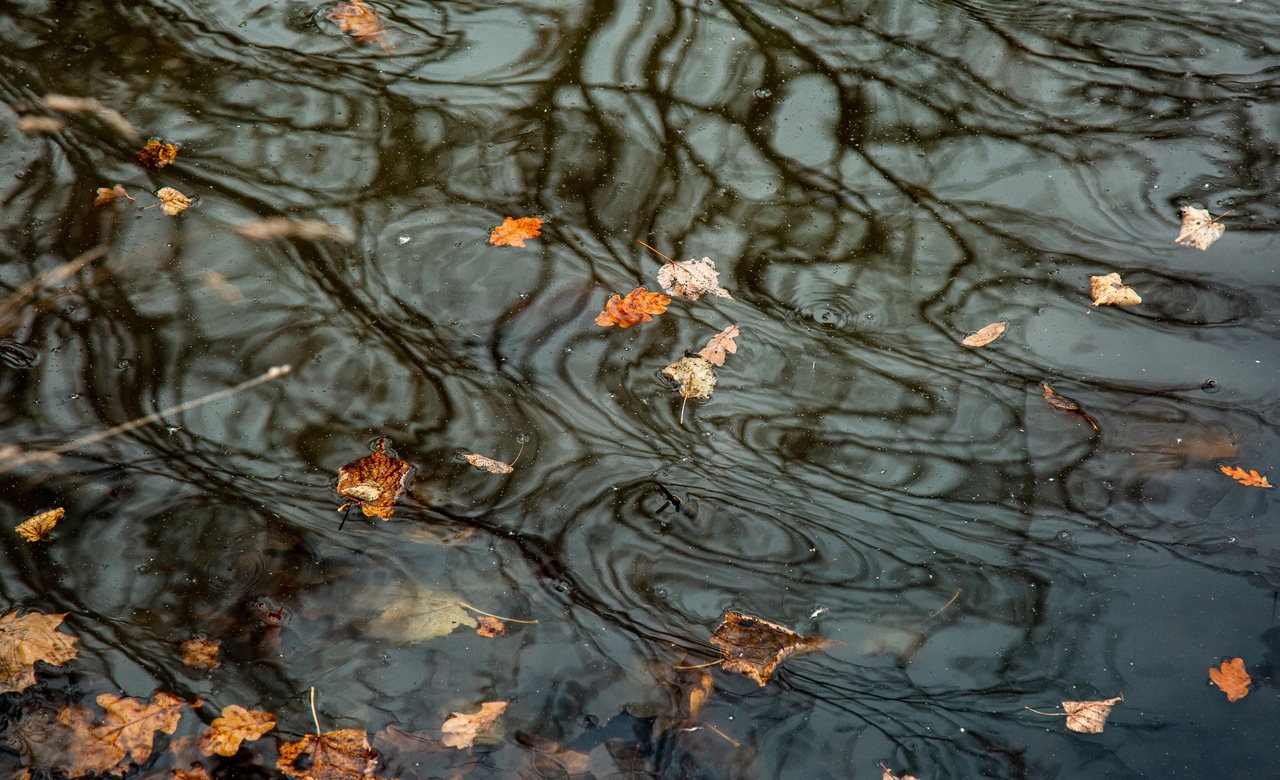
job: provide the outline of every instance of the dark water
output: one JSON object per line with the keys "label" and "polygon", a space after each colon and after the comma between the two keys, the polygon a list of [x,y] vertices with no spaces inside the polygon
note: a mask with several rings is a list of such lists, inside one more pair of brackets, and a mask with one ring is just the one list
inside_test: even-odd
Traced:
{"label": "dark water", "polygon": [[[484,700],[513,702],[487,745],[379,767],[383,777],[561,777],[551,744],[589,754],[596,778],[879,778],[879,764],[927,778],[1274,778],[1280,759],[1277,492],[1241,486],[1216,471],[1226,463],[1280,477],[1277,221],[1280,217],[1280,7],[1272,2],[682,2],[381,2],[393,54],[340,33],[325,4],[151,0],[147,2],[9,2],[0,11],[0,99],[13,105],[53,92],[99,99],[149,135],[181,145],[177,163],[152,174],[133,161],[136,147],[90,116],[67,116],[63,133],[28,136],[0,117],[0,280],[6,293],[96,245],[111,251],[77,276],[45,287],[6,321],[6,362],[0,369],[2,443],[47,449],[292,363],[291,376],[0,477],[6,528],[43,509],[67,507],[53,541],[31,546],[5,530],[0,608],[62,612],[84,648],[65,673],[41,672],[69,700],[161,690],[275,711],[288,739],[312,729],[306,691],[318,688],[323,727],[428,731]],[[718,670],[703,721],[729,736],[674,729],[693,677],[671,667],[715,659],[709,633],[731,608],[847,644],[787,662],[767,687]],[[679,260],[711,256],[736,300],[677,301],[652,323],[621,331],[592,324],[609,294],[653,282],[661,261],[638,238]],[[373,621],[395,598],[436,592],[538,625],[510,625],[507,639],[482,639],[469,629],[415,644],[384,637]],[[334,476],[382,435],[416,471],[391,522],[352,517],[340,531]],[[711,401],[681,406],[657,371],[732,322],[742,334]],[[229,225],[268,216],[323,219],[352,231],[355,242],[243,240]],[[1124,694],[1103,735],[1080,735],[1022,708]],[[1224,238],[1205,253],[1175,245],[1179,206],[1233,212]],[[1116,271],[1145,298],[1141,307],[1089,308],[1089,276]],[[486,246],[487,234],[506,216],[545,216],[544,235],[522,250]],[[198,631],[223,642],[223,667],[207,674],[179,665],[175,645]],[[1207,682],[1207,668],[1239,655],[1256,682],[1234,705]],[[198,199],[182,216],[136,210],[166,185]],[[510,460],[528,438],[515,474],[495,477],[459,461],[464,450]],[[1000,319],[1010,331],[982,351],[960,347],[960,337]],[[1042,403],[1039,381],[1078,402],[1100,426]],[[94,209],[96,188],[121,183],[139,202]],[[699,508],[693,519],[666,508],[656,480]],[[1145,393],[1214,378],[1219,392]],[[263,629],[261,615],[281,607],[283,626]]]}

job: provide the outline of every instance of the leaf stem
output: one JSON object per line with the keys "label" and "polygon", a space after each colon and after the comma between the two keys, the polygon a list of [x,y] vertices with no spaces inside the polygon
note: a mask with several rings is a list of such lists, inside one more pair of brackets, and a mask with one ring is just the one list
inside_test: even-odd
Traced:
{"label": "leaf stem", "polygon": [[709,723],[703,722],[702,724],[714,732],[734,745],[735,748],[741,748],[741,744],[724,733]]}
{"label": "leaf stem", "polygon": [[1067,713],[1049,713],[1036,710],[1028,706],[1024,706],[1024,709],[1029,710],[1038,714],[1055,717],[1067,717]]}
{"label": "leaf stem", "polygon": [[665,259],[670,263],[675,264],[675,261],[646,243],[637,239],[637,242],[654,252]]}
{"label": "leaf stem", "polygon": [[525,446],[526,439],[522,436],[520,449],[516,457],[511,461],[510,466],[514,467],[515,463],[519,460]]}
{"label": "leaf stem", "polygon": [[699,665],[683,666],[678,665],[672,667],[673,669],[688,670],[705,668],[718,665],[723,663],[724,659],[720,659],[715,661]]}
{"label": "leaf stem", "polygon": [[315,703],[315,698],[316,690],[314,686],[310,686],[310,707],[316,729],[316,733],[318,737],[321,736],[321,731],[318,720]]}
{"label": "leaf stem", "polygon": [[682,425],[683,424],[683,420],[685,408],[689,396],[685,395],[683,398],[679,420],[679,424]]}
{"label": "leaf stem", "polygon": [[458,601],[457,604],[478,614],[509,622],[521,624],[539,624],[538,620],[523,620],[496,615],[479,609],[471,605],[464,602]]}
{"label": "leaf stem", "polygon": [[909,630],[913,630],[917,628],[935,617],[955,602],[961,593],[963,589],[958,589],[948,602],[925,618],[914,625]]}

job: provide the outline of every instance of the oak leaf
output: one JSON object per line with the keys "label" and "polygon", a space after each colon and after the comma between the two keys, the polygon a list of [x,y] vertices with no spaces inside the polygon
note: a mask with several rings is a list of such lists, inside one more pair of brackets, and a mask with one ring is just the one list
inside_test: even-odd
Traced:
{"label": "oak leaf", "polygon": [[157,139],[150,139],[136,154],[138,161],[148,168],[153,170],[173,163],[176,159],[179,147],[170,143],[165,143]]}
{"label": "oak leaf", "polygon": [[[404,490],[411,466],[406,462],[386,453],[386,439],[379,439],[372,454],[345,464],[339,471],[336,492],[360,506],[365,516],[376,516],[385,520],[391,517],[395,503]],[[349,505],[345,504],[340,509],[344,509]]]}
{"label": "oak leaf", "polygon": [[1220,466],[1219,470],[1244,485],[1249,486],[1265,488],[1273,488],[1274,486],[1270,484],[1267,478],[1255,470],[1251,470],[1247,471],[1240,467],[1224,466]]}
{"label": "oak leaf", "polygon": [[514,467],[506,463],[477,454],[471,453],[467,453],[462,456],[473,466],[497,474],[502,474],[513,473]]}
{"label": "oak leaf", "polygon": [[159,199],[162,210],[166,215],[175,216],[186,210],[193,202],[193,200],[174,188],[168,187],[163,187],[156,194]]}
{"label": "oak leaf", "polygon": [[95,717],[90,707],[71,705],[61,709],[52,719],[29,714],[10,727],[9,739],[22,755],[24,765],[42,773],[60,772],[70,778],[104,774],[115,769],[125,758],[125,750],[117,744],[99,740],[92,733]]}
{"label": "oak leaf", "polygon": [[223,708],[221,717],[214,719],[201,735],[199,749],[202,754],[208,756],[216,753],[223,756],[232,756],[237,753],[243,741],[253,741],[259,739],[276,725],[275,716],[271,713],[258,710],[249,710],[234,704]]}
{"label": "oak leaf", "polygon": [[525,239],[530,239],[540,236],[541,230],[544,220],[539,217],[526,217],[517,219],[506,217],[501,225],[492,229],[488,243],[495,246],[506,246],[525,247]]}
{"label": "oak leaf", "polygon": [[728,612],[711,637],[711,643],[720,647],[723,661],[722,668],[751,678],[764,687],[780,662],[791,656],[820,651],[843,643],[822,638],[806,637],[777,624],[736,612]]}
{"label": "oak leaf", "polygon": [[220,662],[217,657],[222,643],[199,636],[194,636],[181,643],[182,661],[184,665],[198,668],[213,669],[220,667]]}
{"label": "oak leaf", "polygon": [[1182,221],[1180,233],[1174,241],[1181,245],[1205,251],[1225,233],[1226,227],[1214,219],[1207,210],[1184,205],[1180,210]]}
{"label": "oak leaf", "polygon": [[1245,669],[1243,660],[1237,657],[1223,663],[1218,667],[1210,667],[1209,674],[1211,681],[1226,694],[1230,702],[1234,702],[1249,694],[1248,687],[1252,681]]}
{"label": "oak leaf", "polygon": [[1107,719],[1113,707],[1124,699],[1121,695],[1110,699],[1087,701],[1063,701],[1062,705],[1067,715],[1066,726],[1071,731],[1093,734],[1102,733]]}
{"label": "oak leaf", "polygon": [[710,360],[700,356],[685,356],[661,370],[662,375],[674,383],[678,392],[685,398],[709,399],[717,382]]}
{"label": "oak leaf", "polygon": [[642,286],[634,289],[624,297],[615,294],[608,299],[604,310],[595,320],[596,324],[605,327],[616,325],[623,329],[640,323],[653,321],[652,315],[664,313],[671,300],[667,295],[649,292]]}
{"label": "oak leaf", "polygon": [[1111,273],[1104,276],[1091,276],[1091,295],[1094,299],[1092,306],[1109,305],[1126,306],[1139,304],[1143,301],[1132,287],[1124,286],[1118,273]]}
{"label": "oak leaf", "polygon": [[988,325],[984,327],[962,340],[962,345],[972,347],[982,347],[992,342],[1000,337],[1006,331],[1007,323],[1002,321]]}
{"label": "oak leaf", "polygon": [[483,637],[502,637],[506,636],[505,624],[500,620],[494,617],[481,615],[476,618],[478,625],[476,629],[477,634]]}
{"label": "oak leaf", "polygon": [[65,508],[59,507],[52,510],[35,515],[15,527],[16,532],[28,542],[43,541],[53,529],[57,523],[65,514]]}
{"label": "oak leaf", "polygon": [[362,0],[351,0],[347,2],[340,2],[328,12],[328,17],[337,22],[340,30],[351,35],[360,43],[378,43],[386,53],[391,54],[392,48],[387,38],[380,11],[369,6]]}
{"label": "oak leaf", "polygon": [[93,205],[97,206],[111,203],[123,198],[133,201],[137,200],[129,195],[125,189],[118,184],[111,188],[102,187],[97,189],[97,195]]}
{"label": "oak leaf", "polygon": [[693,259],[678,263],[672,262],[665,265],[657,272],[657,280],[667,293],[671,295],[696,301],[707,292],[720,297],[732,299],[731,295],[719,283],[719,274],[711,258],[705,257],[700,260]]}
{"label": "oak leaf", "polygon": [[446,746],[464,749],[472,746],[479,732],[488,730],[500,715],[504,713],[508,706],[508,702],[501,701],[497,702],[485,702],[481,704],[481,709],[478,713],[467,714],[456,712],[442,725],[443,742]]}
{"label": "oak leaf", "polygon": [[56,667],[76,657],[78,651],[72,646],[78,639],[56,631],[67,613],[49,615],[33,612],[19,618],[16,611],[0,617],[0,694],[11,692],[20,692],[35,684],[34,663],[42,661]]}
{"label": "oak leaf", "polygon": [[135,763],[141,764],[148,760],[153,749],[155,730],[170,734],[176,730],[184,708],[191,705],[178,697],[158,690],[154,695],[154,702],[146,702],[131,698],[123,698],[113,694],[98,695],[96,702],[107,711],[101,724],[94,727],[91,732],[92,736],[99,741],[115,744],[127,753]]}
{"label": "oak leaf", "polygon": [[280,745],[277,767],[287,775],[304,780],[349,780],[353,778],[372,778],[377,762],[377,755],[370,746],[366,732],[356,729],[343,729],[318,735],[307,734],[299,741]]}
{"label": "oak leaf", "polygon": [[736,354],[737,348],[734,340],[739,334],[739,327],[735,324],[725,329],[709,340],[707,345],[697,354],[716,366],[723,366],[727,353]]}

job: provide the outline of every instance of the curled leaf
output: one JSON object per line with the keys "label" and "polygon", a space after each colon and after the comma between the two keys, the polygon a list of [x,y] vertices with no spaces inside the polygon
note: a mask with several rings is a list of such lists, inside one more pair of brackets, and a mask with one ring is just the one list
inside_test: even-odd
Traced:
{"label": "curled leaf", "polygon": [[1218,667],[1210,668],[1209,675],[1212,682],[1226,694],[1230,702],[1234,702],[1244,697],[1249,693],[1248,688],[1252,681],[1245,669],[1243,660],[1237,657],[1223,663]]}
{"label": "curled leaf", "polygon": [[178,152],[178,147],[170,143],[165,143],[157,139],[151,139],[136,154],[138,161],[149,169],[154,170],[173,163]]}
{"label": "curled leaf", "polygon": [[780,625],[736,612],[728,612],[711,637],[711,643],[720,647],[723,661],[722,668],[751,678],[764,687],[778,665],[789,656],[820,651],[842,643],[821,638],[805,637]]}
{"label": "curled leaf", "polygon": [[1127,306],[1139,304],[1143,301],[1132,287],[1124,286],[1118,273],[1111,273],[1104,276],[1091,276],[1091,294],[1094,299],[1092,306],[1109,305]]}
{"label": "curled leaf", "polygon": [[1092,416],[1081,410],[1077,403],[1057,393],[1043,381],[1040,385],[1042,389],[1042,399],[1053,408],[1074,413],[1086,420],[1095,430],[1100,430]]}
{"label": "curled leaf", "polygon": [[693,259],[683,262],[666,264],[657,272],[657,280],[668,294],[691,300],[697,300],[707,292],[720,297],[732,299],[731,295],[719,283],[719,274],[711,258],[705,257],[700,260]]}
{"label": "curled leaf", "polygon": [[1182,221],[1180,233],[1174,241],[1181,245],[1201,250],[1206,250],[1224,234],[1226,229],[1224,225],[1216,221],[1207,210],[1184,205],[1180,210]]}
{"label": "curled leaf", "polygon": [[129,195],[125,189],[118,184],[111,188],[98,188],[94,204],[96,206],[112,203],[123,197],[131,201],[137,200]]}
{"label": "curled leaf", "polygon": [[483,637],[497,637],[506,636],[505,624],[500,620],[491,616],[481,615],[476,618],[478,625],[476,629],[477,634]]}
{"label": "curled leaf", "polygon": [[622,329],[644,322],[652,322],[652,315],[664,313],[671,300],[667,295],[649,292],[642,286],[634,289],[624,297],[615,294],[607,301],[605,309],[595,320],[596,325],[607,327],[617,324]]}
{"label": "curled leaf", "polygon": [[360,506],[365,516],[376,516],[385,520],[391,517],[394,505],[404,489],[410,468],[407,462],[386,454],[386,439],[379,439],[372,454],[345,464],[339,471],[335,491]]}
{"label": "curled leaf", "polygon": [[1248,486],[1264,488],[1273,488],[1274,486],[1270,484],[1267,478],[1255,470],[1251,470],[1247,471],[1240,467],[1224,466],[1220,466],[1219,470],[1244,485]]}
{"label": "curled leaf", "polygon": [[710,339],[705,347],[699,352],[700,356],[717,366],[723,366],[727,353],[736,354],[737,348],[734,340],[739,334],[739,327],[735,323]]}
{"label": "curled leaf", "polygon": [[183,212],[191,205],[193,201],[176,189],[169,187],[163,187],[156,194],[161,202],[162,211],[167,215],[171,216],[175,216]]}
{"label": "curled leaf", "polygon": [[513,473],[514,467],[506,463],[477,454],[471,453],[467,453],[462,456],[472,465],[495,474],[502,474]]}
{"label": "curled leaf", "polygon": [[976,332],[963,339],[961,343],[965,346],[974,347],[982,347],[992,342],[1001,336],[1006,331],[1007,323],[1002,321],[985,326]]}
{"label": "curled leaf", "polygon": [[525,247],[524,240],[539,237],[544,220],[539,217],[528,217],[517,219],[506,217],[501,225],[492,230],[488,243],[495,246],[506,246]]}
{"label": "curled leaf", "polygon": [[65,509],[60,507],[36,515],[19,524],[14,530],[28,542],[43,541],[53,529],[57,523],[65,514]]}
{"label": "curled leaf", "polygon": [[479,732],[488,730],[500,715],[504,713],[508,706],[508,702],[501,701],[497,702],[485,702],[481,704],[481,709],[478,713],[467,714],[456,712],[442,725],[443,741],[446,746],[464,749],[472,746]]}

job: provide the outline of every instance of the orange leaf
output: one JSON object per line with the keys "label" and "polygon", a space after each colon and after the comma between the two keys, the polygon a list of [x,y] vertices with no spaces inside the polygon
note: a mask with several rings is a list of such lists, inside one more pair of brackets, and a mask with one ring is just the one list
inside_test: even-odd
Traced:
{"label": "orange leaf", "polygon": [[202,734],[200,742],[200,752],[205,756],[216,754],[224,756],[232,756],[237,753],[243,741],[252,741],[260,738],[275,726],[275,717],[271,713],[257,710],[248,710],[235,704],[225,707],[222,711],[222,717],[214,719]]}
{"label": "orange leaf", "polygon": [[524,240],[539,237],[544,220],[538,217],[528,217],[517,219],[506,217],[501,225],[492,230],[488,243],[497,246],[508,246],[525,247]]}
{"label": "orange leaf", "polygon": [[15,527],[17,533],[29,542],[42,541],[53,530],[57,523],[65,514],[65,509],[61,507],[35,515]]}
{"label": "orange leaf", "polygon": [[74,778],[86,775],[100,775],[113,770],[125,759],[125,751],[114,742],[98,740],[92,733],[94,726],[94,712],[87,706],[71,705],[63,708],[52,718],[31,713],[9,727],[10,738],[21,754],[24,765],[40,773],[60,772],[65,776]]}
{"label": "orange leaf", "polygon": [[1206,209],[1197,209],[1188,205],[1183,205],[1180,210],[1182,221],[1180,233],[1175,242],[1181,245],[1202,250],[1206,250],[1224,234],[1226,229],[1224,225],[1214,220]]}
{"label": "orange leaf", "polygon": [[488,616],[481,615],[476,618],[478,625],[476,631],[481,637],[493,637],[506,636],[505,625],[501,620]]}
{"label": "orange leaf", "polygon": [[1007,327],[1007,322],[997,322],[984,327],[976,332],[963,339],[961,343],[965,346],[976,347],[982,347],[992,342],[1001,336],[1005,331]]}
{"label": "orange leaf", "polygon": [[157,139],[151,139],[135,154],[139,162],[152,170],[171,164],[176,160],[178,148],[175,144],[161,142]]}
{"label": "orange leaf", "polygon": [[782,626],[736,612],[728,612],[711,637],[711,643],[720,647],[725,671],[740,673],[754,680],[764,687],[779,663],[793,655],[819,651],[843,643],[820,638],[805,637]]}
{"label": "orange leaf", "polygon": [[344,780],[348,778],[372,778],[377,762],[377,754],[372,750],[365,732],[357,729],[345,729],[317,735],[307,734],[298,742],[287,743],[280,746],[277,767],[287,775],[304,780]]}
{"label": "orange leaf", "polygon": [[452,717],[442,725],[443,741],[446,746],[464,749],[472,746],[479,732],[488,730],[496,720],[507,708],[509,702],[501,701],[499,702],[485,702],[481,704],[481,709],[478,713],[468,714],[454,712]]}
{"label": "orange leaf", "polygon": [[0,694],[11,692],[20,692],[35,684],[34,664],[39,661],[58,666],[77,657],[77,650],[72,646],[78,639],[56,631],[67,613],[49,615],[33,612],[19,618],[16,611],[0,618]]}
{"label": "orange leaf", "polygon": [[1222,663],[1220,667],[1210,668],[1209,673],[1211,681],[1226,694],[1230,702],[1235,702],[1248,694],[1248,685],[1252,682],[1250,677],[1246,672],[1243,660],[1238,657]]}
{"label": "orange leaf", "polygon": [[182,661],[184,665],[198,668],[213,669],[221,665],[217,657],[221,643],[215,640],[211,640],[198,636],[194,636],[181,643],[180,648],[182,652]]}
{"label": "orange leaf", "polygon": [[737,347],[734,340],[739,334],[739,327],[735,324],[730,326],[709,340],[707,345],[697,354],[716,366],[723,366],[726,356],[726,352],[736,354]]}
{"label": "orange leaf", "polygon": [[366,4],[363,0],[352,0],[348,2],[340,2],[328,12],[328,17],[337,22],[341,31],[351,34],[357,41],[364,43],[379,43],[384,51],[389,54],[393,51],[388,41],[380,12]]}
{"label": "orange leaf", "polygon": [[339,469],[336,492],[360,506],[365,516],[376,516],[385,520],[391,517],[394,505],[404,488],[411,467],[407,462],[386,454],[386,439],[379,439],[373,454],[348,463]]}
{"label": "orange leaf", "polygon": [[155,702],[146,702],[131,698],[122,698],[113,694],[100,694],[95,701],[107,711],[102,724],[94,727],[91,734],[97,740],[114,744],[126,751],[135,763],[141,764],[147,761],[153,749],[155,731],[173,734],[176,729],[184,708],[190,704],[176,696],[158,690],[154,695]]}
{"label": "orange leaf", "polygon": [[1244,485],[1249,486],[1265,488],[1273,488],[1266,477],[1261,475],[1258,471],[1254,470],[1247,471],[1240,467],[1220,466],[1219,468],[1221,472],[1231,477]]}
{"label": "orange leaf", "polygon": [[607,327],[617,324],[620,328],[626,328],[644,322],[652,321],[651,315],[665,313],[667,305],[671,302],[671,298],[661,293],[650,293],[644,286],[636,288],[624,297],[615,294],[607,301],[605,309],[595,320],[596,325]]}

